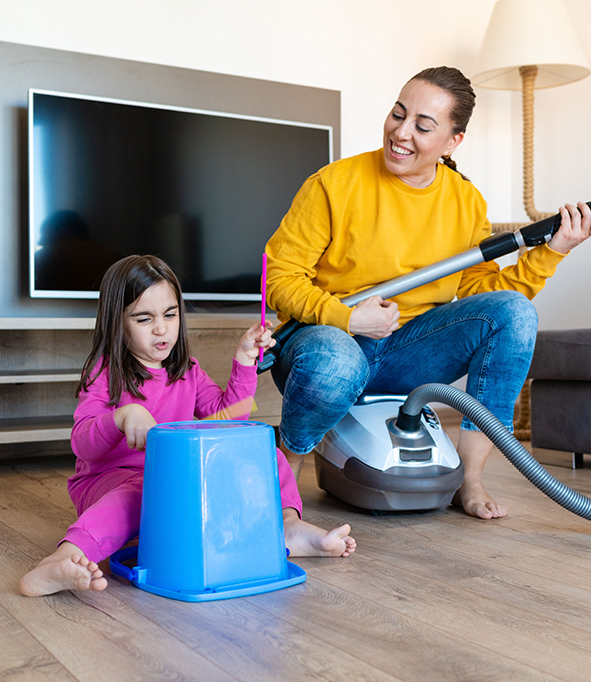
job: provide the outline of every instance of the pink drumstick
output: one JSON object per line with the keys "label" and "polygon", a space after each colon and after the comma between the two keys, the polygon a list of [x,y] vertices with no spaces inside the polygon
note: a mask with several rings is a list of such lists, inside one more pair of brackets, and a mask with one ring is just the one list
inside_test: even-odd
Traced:
{"label": "pink drumstick", "polygon": [[[262,295],[261,308],[261,324],[265,329],[266,321],[266,289],[267,267],[267,255],[263,252],[262,261],[262,267],[261,290]],[[259,361],[262,362],[263,360],[264,351],[261,347],[259,350]]]}

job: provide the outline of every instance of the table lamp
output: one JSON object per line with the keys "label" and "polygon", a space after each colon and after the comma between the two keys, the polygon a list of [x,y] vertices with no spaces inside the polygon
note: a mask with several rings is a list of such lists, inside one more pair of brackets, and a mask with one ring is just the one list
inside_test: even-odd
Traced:
{"label": "table lamp", "polygon": [[523,196],[526,213],[533,222],[550,215],[536,210],[533,198],[533,139],[534,89],[552,87],[579,80],[589,75],[590,69],[566,10],[561,0],[498,0],[494,7],[471,81],[474,85],[486,88],[510,90],[522,90],[523,115]]}

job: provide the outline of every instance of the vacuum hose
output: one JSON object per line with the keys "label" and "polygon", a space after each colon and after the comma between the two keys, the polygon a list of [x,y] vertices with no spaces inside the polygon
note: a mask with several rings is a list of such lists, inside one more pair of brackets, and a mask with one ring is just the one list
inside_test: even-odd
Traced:
{"label": "vacuum hose", "polygon": [[418,431],[422,409],[428,402],[440,402],[450,406],[464,415],[478,427],[522,474],[541,491],[557,503],[573,513],[591,521],[591,499],[573,490],[552,476],[527,450],[493,414],[475,399],[459,389],[445,384],[431,383],[422,386],[412,391],[400,409],[396,424],[401,430],[409,432]]}

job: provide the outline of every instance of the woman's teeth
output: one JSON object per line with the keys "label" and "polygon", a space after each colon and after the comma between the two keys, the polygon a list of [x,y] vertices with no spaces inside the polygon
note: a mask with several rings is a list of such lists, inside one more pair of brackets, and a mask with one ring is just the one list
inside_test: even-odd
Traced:
{"label": "woman's teeth", "polygon": [[412,152],[396,146],[392,144],[392,148],[393,152],[399,155],[403,155],[406,156],[412,154]]}

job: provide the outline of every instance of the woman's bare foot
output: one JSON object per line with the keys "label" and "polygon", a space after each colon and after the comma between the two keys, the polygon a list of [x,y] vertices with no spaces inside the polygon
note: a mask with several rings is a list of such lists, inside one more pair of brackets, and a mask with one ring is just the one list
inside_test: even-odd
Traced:
{"label": "woman's bare foot", "polygon": [[455,494],[452,500],[452,504],[462,507],[467,514],[482,519],[500,518],[507,515],[507,507],[496,502],[486,491],[482,482],[482,477],[484,466],[492,448],[492,443],[482,432],[461,429],[458,444],[458,452],[464,464],[464,482]]}
{"label": "woman's bare foot", "polygon": [[19,591],[25,596],[31,597],[48,595],[65,590],[82,590],[101,591],[107,587],[107,581],[96,563],[88,560],[81,550],[69,542],[63,542],[54,553],[40,562],[37,567],[25,575],[19,583]]}
{"label": "woman's bare foot", "polygon": [[456,492],[452,500],[452,504],[462,507],[467,514],[484,519],[499,518],[507,516],[507,507],[496,502],[486,491],[480,481],[476,481],[472,482],[465,480],[461,487]]}
{"label": "woman's bare foot", "polygon": [[312,556],[329,557],[346,557],[355,551],[356,542],[349,534],[351,529],[347,523],[329,532],[302,520],[294,508],[283,509],[285,541],[292,557]]}

